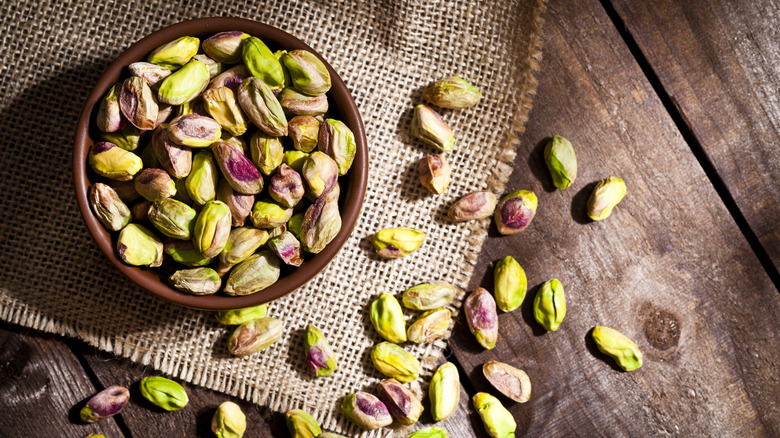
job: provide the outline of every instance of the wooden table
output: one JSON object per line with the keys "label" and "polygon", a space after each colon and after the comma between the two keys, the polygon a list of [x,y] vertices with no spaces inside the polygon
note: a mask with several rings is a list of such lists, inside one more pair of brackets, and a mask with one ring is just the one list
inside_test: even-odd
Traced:
{"label": "wooden table", "polygon": [[[546,15],[544,59],[537,75],[540,85],[507,190],[532,189],[541,197],[537,216],[529,229],[513,237],[499,237],[493,228],[481,255],[471,286],[492,287],[492,263],[508,254],[517,258],[528,274],[530,293],[520,310],[500,316],[500,335],[496,350],[486,351],[477,346],[461,317],[451,340],[451,358],[462,370],[463,395],[459,412],[444,424],[454,436],[486,436],[469,402],[469,394],[490,389],[480,370],[486,360],[501,360],[526,370],[534,384],[531,401],[518,405],[501,398],[517,419],[519,436],[780,436],[780,298],[778,294],[780,250],[780,5],[770,0],[653,0],[551,0]],[[155,410],[136,395],[122,415],[93,426],[78,423],[78,409],[89,396],[111,383],[131,386],[150,370],[75,341],[2,323],[0,332],[0,429],[5,437],[54,436],[79,437],[100,431],[108,436],[211,436],[207,426],[216,406],[231,397],[187,384],[192,401],[185,409],[171,414]],[[596,325],[611,325],[633,338],[645,353],[645,366],[632,373],[620,372],[590,341],[589,330]],[[568,137],[577,149],[581,171],[575,184],[565,191],[555,190],[542,160],[543,145],[553,133]],[[529,306],[541,282],[558,277],[567,289],[568,314],[559,331],[546,334],[533,320]],[[608,220],[596,223],[586,220],[583,207],[595,181],[612,174],[626,180],[629,194]],[[248,415],[252,436],[287,436],[283,415],[234,399]]]}

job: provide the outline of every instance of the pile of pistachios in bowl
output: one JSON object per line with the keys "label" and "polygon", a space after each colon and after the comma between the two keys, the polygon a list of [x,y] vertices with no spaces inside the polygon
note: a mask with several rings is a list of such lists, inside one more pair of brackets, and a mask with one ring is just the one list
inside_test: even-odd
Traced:
{"label": "pile of pistachios in bowl", "polygon": [[342,222],[338,204],[340,193],[339,178],[348,172],[356,155],[355,135],[343,122],[329,117],[328,92],[332,86],[329,71],[317,56],[305,50],[271,51],[261,39],[239,31],[227,31],[202,40],[186,35],[155,48],[144,60],[128,65],[125,79],[110,88],[99,104],[93,131],[101,138],[90,147],[88,163],[100,180],[91,186],[88,197],[96,216],[108,230],[116,232],[117,255],[129,266],[163,267],[172,287],[197,296],[213,294],[246,295],[265,289],[277,281],[284,266],[299,267],[308,255],[320,253],[339,233]]}

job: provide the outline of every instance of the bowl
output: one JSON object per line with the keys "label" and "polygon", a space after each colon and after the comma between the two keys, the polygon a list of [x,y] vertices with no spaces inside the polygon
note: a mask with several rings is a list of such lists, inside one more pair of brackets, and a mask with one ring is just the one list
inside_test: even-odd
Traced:
{"label": "bowl", "polygon": [[[290,34],[272,26],[249,20],[234,18],[202,18],[183,22],[158,30],[135,43],[110,64],[88,96],[78,121],[73,157],[73,171],[76,196],[81,213],[90,233],[103,253],[124,274],[135,283],[161,298],[186,307],[211,310],[223,310],[243,308],[263,304],[288,294],[308,282],[329,263],[344,244],[354,228],[361,209],[367,184],[368,158],[367,144],[363,124],[355,102],[343,81],[323,57],[303,42]],[[91,184],[100,180],[87,164],[87,155],[94,139],[99,139],[95,123],[99,102],[111,86],[127,75],[125,67],[134,62],[145,59],[146,55],[160,45],[182,36],[194,36],[203,40],[217,32],[238,30],[260,38],[273,50],[305,49],[317,55],[325,64],[331,75],[332,86],[328,94],[331,117],[341,120],[353,131],[357,147],[355,159],[349,172],[339,179],[341,190],[340,209],[342,217],[342,228],[332,242],[319,254],[307,256],[303,264],[295,269],[283,268],[279,280],[271,286],[254,294],[239,296],[214,295],[198,296],[181,292],[168,286],[162,273],[149,268],[141,268],[125,264],[118,256],[115,245],[117,233],[106,230],[92,211],[87,197]]]}

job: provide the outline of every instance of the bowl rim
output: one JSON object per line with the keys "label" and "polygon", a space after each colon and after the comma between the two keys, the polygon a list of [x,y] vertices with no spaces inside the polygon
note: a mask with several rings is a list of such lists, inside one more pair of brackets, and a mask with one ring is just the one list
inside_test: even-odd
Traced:
{"label": "bowl rim", "polygon": [[[294,36],[276,27],[248,19],[224,17],[213,17],[188,20],[159,29],[134,43],[108,66],[90,93],[81,111],[76,131],[73,153],[73,175],[77,201],[83,218],[93,239],[112,264],[136,284],[165,300],[187,307],[206,310],[226,310],[250,307],[270,302],[298,289],[324,269],[343,246],[351,234],[361,213],[368,180],[368,150],[364,127],[355,101],[341,77],[319,53]],[[90,124],[100,100],[111,86],[118,82],[126,66],[143,58],[156,47],[181,36],[187,35],[201,38],[229,30],[238,30],[260,38],[264,41],[287,50],[302,49],[310,51],[323,61],[331,76],[332,87],[328,93],[331,103],[339,102],[338,109],[339,117],[354,133],[357,148],[354,162],[347,176],[347,186],[342,188],[342,228],[335,238],[319,253],[308,259],[290,274],[279,278],[273,285],[256,293],[243,296],[208,295],[202,296],[187,294],[176,290],[164,283],[161,276],[149,270],[125,264],[116,254],[112,235],[106,230],[93,213],[87,198],[91,183],[87,171],[87,154],[93,142],[90,136]]]}

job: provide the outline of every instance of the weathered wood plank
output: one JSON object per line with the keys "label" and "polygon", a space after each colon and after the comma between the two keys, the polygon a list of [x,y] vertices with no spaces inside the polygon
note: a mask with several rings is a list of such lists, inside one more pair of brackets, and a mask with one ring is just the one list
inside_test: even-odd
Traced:
{"label": "weathered wood plank", "polygon": [[[141,436],[152,436],[191,437],[211,437],[210,420],[217,406],[225,401],[232,401],[240,405],[247,417],[248,428],[246,436],[288,437],[284,414],[223,394],[200,387],[183,383],[190,397],[190,403],[184,409],[174,412],[165,412],[150,404],[140,396],[137,384],[144,377],[150,375],[160,375],[152,369],[83,345],[80,349],[91,369],[104,385],[121,384],[130,385],[133,403],[127,407],[122,415],[125,423],[133,434]],[[436,425],[447,428],[452,438],[466,438],[475,436],[474,430],[480,431],[480,421],[469,407],[469,395],[461,388],[461,401],[458,409],[452,417]],[[394,430],[401,436],[405,436],[409,431],[434,425],[428,411],[428,400],[423,400],[426,409],[418,424],[410,428],[396,426]]]}
{"label": "weathered wood plank", "polygon": [[246,436],[287,436],[284,415],[246,401],[174,379],[183,385],[188,393],[190,401],[186,407],[178,411],[168,412],[156,407],[141,396],[138,382],[145,376],[162,375],[153,369],[94,349],[82,344],[80,350],[92,370],[103,385],[108,386],[116,384],[128,387],[131,391],[131,402],[122,413],[123,420],[134,436],[199,437],[213,437],[210,427],[212,417],[217,407],[225,401],[232,401],[238,404],[247,417],[247,429]]}
{"label": "weathered wood plank", "polygon": [[[504,361],[527,371],[533,383],[532,399],[526,404],[507,403],[518,423],[518,436],[780,436],[780,407],[776,402],[780,387],[775,371],[780,361],[780,296],[756,258],[601,5],[596,1],[552,0],[546,13],[545,46],[536,99],[507,191],[531,188],[539,197],[538,214],[529,228],[516,236],[498,237],[494,227],[483,249],[471,288],[482,285],[492,290],[492,261],[512,254],[527,271],[530,292],[521,309],[500,316],[501,331],[496,349],[487,352],[477,345],[462,318],[450,343],[455,353],[477,389],[495,392],[481,375],[481,364],[492,359]],[[645,366],[630,374],[619,371],[593,347],[588,334],[595,325],[610,325],[635,340],[645,354]],[[568,190],[555,190],[541,157],[545,142],[554,133],[572,140],[581,166],[577,181]],[[545,334],[530,312],[539,284],[551,278],[559,278],[566,288],[568,313],[559,331]],[[595,181],[613,174],[625,179],[629,193],[607,221],[588,222],[583,209]]]}
{"label": "weathered wood plank", "polygon": [[710,160],[776,268],[780,269],[780,150],[780,51],[777,44],[780,34],[780,4],[771,0],[742,1],[726,0],[655,1],[627,0],[611,0],[614,7]]}
{"label": "weathered wood plank", "polygon": [[0,435],[9,438],[19,438],[55,436],[81,437],[91,433],[101,433],[111,437],[120,437],[124,436],[113,418],[94,424],[83,424],[79,417],[79,411],[87,400],[99,390],[90,381],[78,360],[61,338],[0,322],[0,409],[4,412],[0,416]]}

